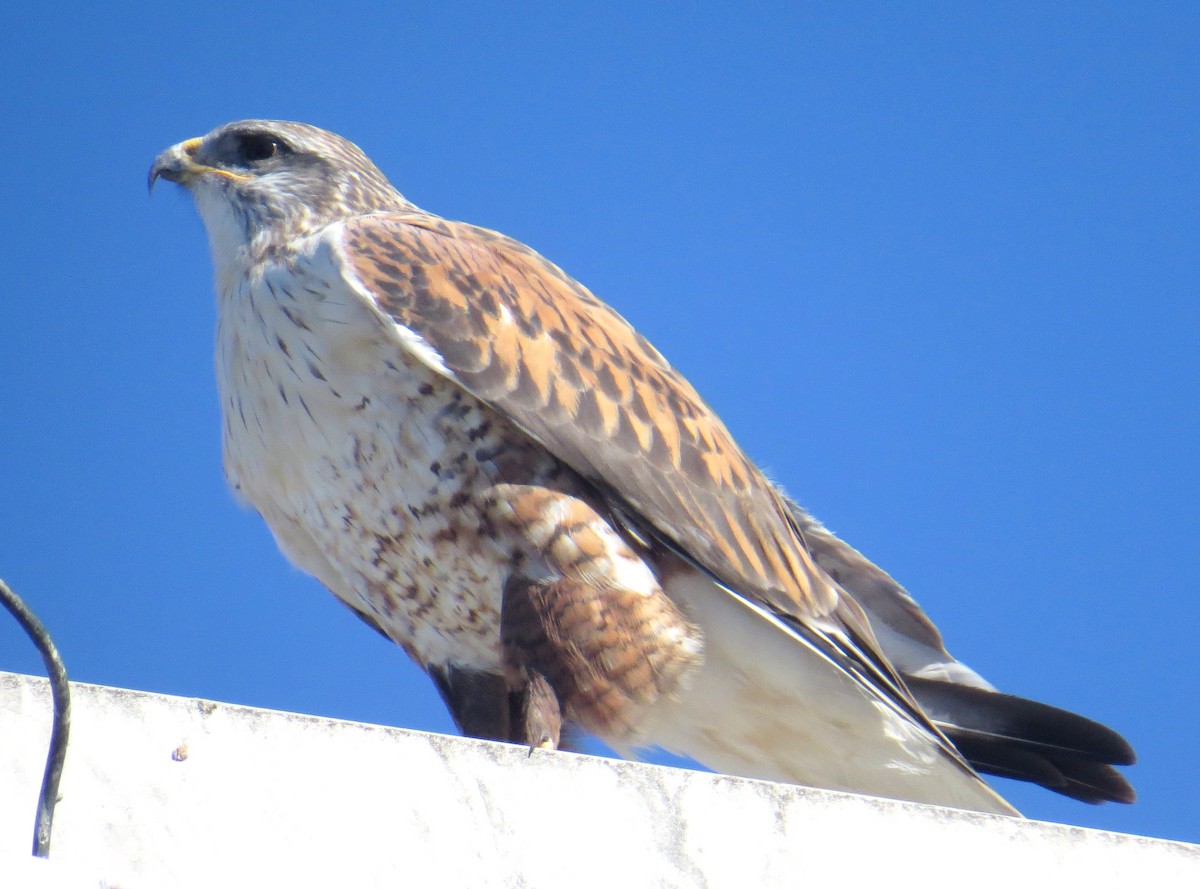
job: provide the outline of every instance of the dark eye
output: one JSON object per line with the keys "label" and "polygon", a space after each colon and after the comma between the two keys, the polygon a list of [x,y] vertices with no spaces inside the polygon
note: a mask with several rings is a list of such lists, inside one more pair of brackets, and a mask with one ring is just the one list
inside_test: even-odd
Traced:
{"label": "dark eye", "polygon": [[252,133],[241,136],[239,141],[238,148],[242,160],[247,163],[252,163],[266,160],[284,152],[284,147],[279,140],[267,134],[261,133]]}

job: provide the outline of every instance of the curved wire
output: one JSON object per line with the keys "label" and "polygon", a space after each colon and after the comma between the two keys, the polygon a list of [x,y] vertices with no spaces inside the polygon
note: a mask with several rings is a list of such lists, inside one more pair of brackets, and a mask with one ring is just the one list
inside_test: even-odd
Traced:
{"label": "curved wire", "polygon": [[65,666],[47,630],[19,596],[0,579],[0,601],[28,634],[41,655],[49,676],[53,700],[53,719],[51,735],[36,816],[33,847],[33,854],[38,857],[48,858],[54,810],[57,801],[59,784],[64,764],[70,728],[70,697],[68,680]]}

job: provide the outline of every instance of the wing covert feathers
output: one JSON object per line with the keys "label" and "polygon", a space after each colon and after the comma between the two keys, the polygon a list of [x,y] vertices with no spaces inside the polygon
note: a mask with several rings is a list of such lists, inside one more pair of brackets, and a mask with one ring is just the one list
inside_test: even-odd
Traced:
{"label": "wing covert feathers", "polygon": [[417,213],[393,213],[361,217],[344,223],[341,249],[354,274],[385,316],[418,336],[439,355],[453,378],[474,396],[496,407],[563,461],[599,487],[616,494],[720,581],[798,619],[831,613],[840,598],[801,546],[779,496],[692,387],[619,315],[531,249],[494,232]]}

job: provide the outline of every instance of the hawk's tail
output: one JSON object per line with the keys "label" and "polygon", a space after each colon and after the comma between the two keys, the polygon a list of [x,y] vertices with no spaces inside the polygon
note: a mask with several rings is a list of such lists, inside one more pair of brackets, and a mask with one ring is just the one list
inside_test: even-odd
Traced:
{"label": "hawk's tail", "polygon": [[947,681],[906,675],[905,682],[924,710],[978,772],[1035,783],[1056,792],[1094,805],[1105,801],[1131,803],[1137,798],[1134,790],[1113,765],[1131,765],[1137,760],[1131,746],[1116,732],[1092,720],[1052,706],[992,690]]}

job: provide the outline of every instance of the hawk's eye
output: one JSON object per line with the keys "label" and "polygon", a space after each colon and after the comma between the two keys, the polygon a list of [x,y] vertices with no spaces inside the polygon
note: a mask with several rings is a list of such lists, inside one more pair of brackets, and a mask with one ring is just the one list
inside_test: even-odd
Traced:
{"label": "hawk's eye", "polygon": [[242,160],[248,163],[263,161],[275,156],[281,152],[283,147],[279,141],[270,135],[259,133],[252,133],[241,136],[238,146],[238,150]]}

